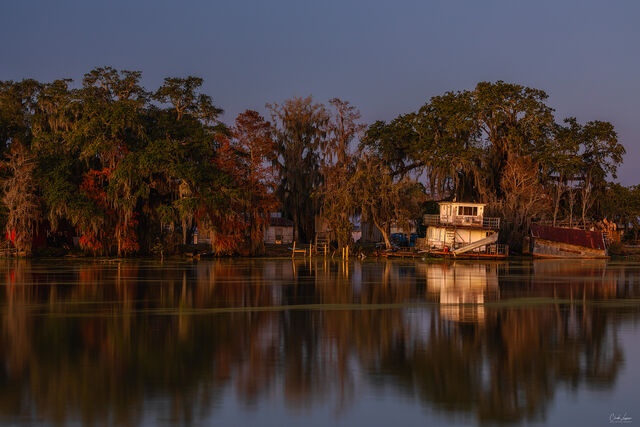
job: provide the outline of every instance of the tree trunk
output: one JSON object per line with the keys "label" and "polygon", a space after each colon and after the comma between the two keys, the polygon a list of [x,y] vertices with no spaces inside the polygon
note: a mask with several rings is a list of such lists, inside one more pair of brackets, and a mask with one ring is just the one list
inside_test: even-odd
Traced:
{"label": "tree trunk", "polygon": [[182,219],[182,241],[183,245],[186,245],[187,243],[187,227],[186,220],[184,219]]}
{"label": "tree trunk", "polygon": [[391,243],[389,238],[389,234],[388,234],[386,225],[383,227],[380,226],[376,220],[372,220],[374,221],[374,225],[379,229],[383,237],[385,243],[386,249],[391,249]]}
{"label": "tree trunk", "polygon": [[575,202],[575,194],[573,189],[569,189],[569,224],[571,228],[573,225],[573,213]]}
{"label": "tree trunk", "polygon": [[298,209],[294,210],[294,216],[293,220],[294,224],[293,229],[293,242],[297,241],[296,240],[296,236],[297,238],[299,233],[298,226],[299,228],[298,218],[298,214],[297,210]]}
{"label": "tree trunk", "polygon": [[583,226],[586,230],[586,212],[590,195],[590,189],[586,187],[583,191],[582,198],[582,220]]}
{"label": "tree trunk", "polygon": [[586,230],[586,212],[589,206],[589,201],[591,193],[592,187],[590,180],[590,175],[586,175],[589,177],[584,179],[582,191],[582,198],[581,202],[582,206],[582,218],[583,226]]}
{"label": "tree trunk", "polygon": [[381,230],[385,243],[386,249],[390,249],[392,248],[390,240],[387,232],[385,231],[387,230]]}
{"label": "tree trunk", "polygon": [[561,185],[558,181],[556,188],[556,192],[554,204],[553,220],[553,224],[554,228],[556,226],[557,216],[559,209],[559,205],[563,192],[561,186]]}

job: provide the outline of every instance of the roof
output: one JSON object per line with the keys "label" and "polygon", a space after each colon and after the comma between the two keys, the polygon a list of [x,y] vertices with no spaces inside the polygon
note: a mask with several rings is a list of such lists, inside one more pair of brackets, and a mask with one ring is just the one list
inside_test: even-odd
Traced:
{"label": "roof", "polygon": [[556,227],[536,224],[531,224],[531,233],[532,237],[546,240],[594,249],[602,250],[606,250],[603,233],[601,232],[567,228]]}
{"label": "roof", "polygon": [[270,217],[269,220],[269,224],[270,226],[289,227],[293,227],[294,222],[290,220],[285,218],[279,217]]}
{"label": "roof", "polygon": [[465,202],[460,201],[442,201],[437,203],[440,205],[456,205],[475,206],[486,206],[486,203]]}

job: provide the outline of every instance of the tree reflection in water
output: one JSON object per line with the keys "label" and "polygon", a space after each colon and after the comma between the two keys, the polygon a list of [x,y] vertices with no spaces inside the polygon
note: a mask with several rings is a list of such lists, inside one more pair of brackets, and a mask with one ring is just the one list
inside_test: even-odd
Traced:
{"label": "tree reflection in water", "polygon": [[[215,409],[230,392],[248,406],[282,396],[291,408],[329,406],[339,414],[348,410],[364,387],[371,390],[391,389],[400,396],[417,397],[429,408],[473,417],[478,421],[513,421],[543,417],[560,383],[571,387],[613,387],[624,358],[616,334],[619,323],[638,319],[638,271],[603,262],[474,263],[335,262],[322,260],[209,261],[195,264],[136,262],[32,262],[20,260],[4,262],[0,274],[5,278],[1,301],[1,342],[0,419],[62,423],[74,420],[89,424],[108,420],[117,425],[137,425],[145,418],[188,423],[215,416]],[[623,298],[627,304],[601,304],[602,299],[618,302]]]}

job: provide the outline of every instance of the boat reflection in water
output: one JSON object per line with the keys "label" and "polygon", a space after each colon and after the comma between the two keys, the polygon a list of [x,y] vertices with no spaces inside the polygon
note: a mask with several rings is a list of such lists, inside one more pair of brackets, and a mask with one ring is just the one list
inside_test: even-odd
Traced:
{"label": "boat reflection in water", "polygon": [[427,266],[427,280],[428,292],[437,295],[440,306],[440,314],[442,318],[460,322],[484,322],[485,318],[484,302],[492,300],[496,301],[499,297],[498,274],[498,265],[489,263],[485,264],[453,263],[455,264],[436,264]]}
{"label": "boat reflection in water", "polygon": [[[319,425],[343,421],[350,424],[395,423],[400,410],[405,424],[543,421],[556,423],[559,411],[553,409],[565,393],[572,393],[579,408],[572,421],[592,421],[602,410],[608,418],[613,403],[606,398],[616,391],[625,369],[637,376],[638,366],[624,363],[626,346],[640,338],[637,327],[640,271],[634,265],[598,263],[516,263],[332,262],[328,260],[230,260],[190,263],[27,262],[7,260],[0,268],[4,283],[0,297],[0,422],[14,424],[211,424],[301,424],[312,418]],[[583,397],[590,389],[609,390],[595,401]],[[618,397],[615,408],[626,408]]]}

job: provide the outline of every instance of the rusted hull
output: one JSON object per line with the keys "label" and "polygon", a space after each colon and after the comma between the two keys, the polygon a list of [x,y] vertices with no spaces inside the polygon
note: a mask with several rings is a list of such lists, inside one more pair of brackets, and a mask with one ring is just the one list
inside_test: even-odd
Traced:
{"label": "rusted hull", "polygon": [[534,238],[532,244],[532,254],[534,257],[545,258],[607,258],[607,253],[606,249],[595,248],[591,248],[583,246],[569,244],[561,242],[552,241],[544,239]]}
{"label": "rusted hull", "polygon": [[555,227],[547,225],[531,224],[531,249],[533,257],[558,258],[603,258],[607,257],[607,249],[603,234],[602,232],[560,227]]}

